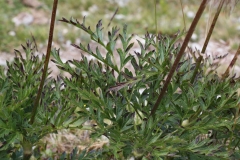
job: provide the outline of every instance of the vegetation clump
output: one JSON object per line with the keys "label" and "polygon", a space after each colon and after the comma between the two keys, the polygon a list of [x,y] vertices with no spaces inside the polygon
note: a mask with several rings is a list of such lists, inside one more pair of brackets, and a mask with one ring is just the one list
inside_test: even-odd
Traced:
{"label": "vegetation clump", "polygon": [[[234,63],[230,64],[223,76],[219,77],[216,73],[210,58],[203,59],[200,54],[196,56],[196,52],[191,52],[192,56],[184,56],[186,47],[208,0],[203,1],[191,26],[188,33],[179,32],[172,36],[146,33],[142,41],[137,40],[140,50],[132,52],[133,43],[131,41],[134,36],[127,32],[127,24],[121,30],[117,27],[112,27],[105,38],[101,19],[97,24],[95,30],[85,25],[85,18],[81,24],[78,20],[62,18],[60,21],[74,26],[85,32],[98,46],[94,48],[89,44],[72,44],[72,46],[87,54],[93,56],[96,60],[89,60],[83,53],[80,61],[76,60],[62,61],[58,49],[51,49],[52,60],[59,69],[70,74],[70,78],[59,75],[56,80],[49,76],[50,70],[44,70],[49,58],[35,56],[34,53],[37,48],[35,41],[26,43],[26,46],[22,46],[27,57],[23,59],[21,51],[15,50],[16,56],[13,62],[8,64],[6,71],[1,67],[0,76],[0,111],[2,115],[0,119],[0,140],[2,144],[0,148],[0,158],[5,159],[30,159],[30,157],[38,159],[42,158],[42,150],[47,147],[40,144],[40,140],[49,133],[56,133],[59,129],[91,129],[91,138],[96,139],[104,135],[110,142],[101,148],[90,147],[83,150],[74,149],[71,153],[63,153],[46,157],[52,159],[128,159],[132,157],[139,159],[239,159],[240,136],[239,101],[238,89],[240,84],[239,79],[229,74]],[[182,45],[177,42],[183,35],[187,35]],[[84,122],[92,122],[93,126],[86,128]],[[115,46],[119,40],[122,46]],[[40,102],[35,100],[40,95]],[[44,80],[44,86],[39,85]],[[43,78],[42,73],[48,78]],[[221,10],[221,2],[218,9]],[[117,58],[119,62],[115,63]]]}

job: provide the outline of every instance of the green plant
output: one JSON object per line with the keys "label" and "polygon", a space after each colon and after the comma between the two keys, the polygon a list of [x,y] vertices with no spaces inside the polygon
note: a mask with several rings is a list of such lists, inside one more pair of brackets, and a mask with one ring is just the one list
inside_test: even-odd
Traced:
{"label": "green plant", "polygon": [[[240,84],[238,79],[227,74],[223,78],[217,77],[210,58],[202,59],[200,62],[190,56],[183,56],[185,48],[206,4],[204,0],[183,44],[177,44],[178,39],[183,36],[185,32],[178,32],[171,37],[159,34],[153,35],[147,33],[143,38],[144,42],[137,40],[140,50],[131,55],[131,50],[134,45],[132,41],[134,35],[129,35],[125,24],[120,34],[120,28],[114,27],[108,32],[105,39],[101,20],[97,23],[95,31],[85,25],[85,17],[80,24],[78,20],[62,18],[60,21],[70,24],[87,33],[98,47],[94,48],[89,44],[85,45],[81,43],[72,45],[83,52],[81,60],[70,60],[64,63],[59,54],[60,50],[52,49],[53,61],[58,68],[70,74],[70,78],[59,76],[56,80],[51,78],[47,69],[48,59],[43,56],[41,61],[38,56],[34,56],[34,52],[37,47],[35,43],[28,42],[23,48],[26,54],[26,59],[22,58],[22,53],[15,49],[16,57],[12,63],[7,63],[9,69],[0,71],[0,110],[3,115],[0,119],[0,140],[3,144],[0,149],[1,158],[12,159],[21,158],[28,159],[32,156],[40,159],[39,144],[40,139],[48,134],[64,128],[82,128],[84,122],[89,121],[94,125],[90,129],[92,140],[104,135],[110,142],[101,148],[90,147],[78,152],[76,147],[71,153],[65,153],[48,158],[71,159],[127,159],[131,157],[138,159],[230,159],[239,159],[240,136],[239,97],[237,90]],[[96,60],[89,60],[85,54],[93,56]],[[40,101],[39,103],[36,94],[39,87]],[[43,69],[47,79],[39,74]],[[201,66],[196,73],[197,66]],[[118,40],[122,46],[117,45]],[[40,83],[42,78],[42,85],[42,89]],[[48,58],[50,52],[48,48]],[[158,100],[162,93],[163,96]]]}
{"label": "green plant", "polygon": [[[74,114],[75,110],[64,98],[67,93],[61,90],[62,84],[59,77],[57,80],[50,78],[44,78],[49,75],[48,64],[51,48],[51,36],[53,32],[53,25],[51,25],[49,42],[50,46],[46,61],[44,55],[41,60],[39,57],[34,55],[37,50],[37,46],[33,36],[33,42],[28,41],[25,46],[21,45],[27,57],[24,59],[21,52],[17,50],[15,50],[16,57],[12,63],[7,62],[7,66],[8,68],[5,75],[5,70],[1,68],[0,87],[1,85],[0,98],[0,110],[1,114],[0,121],[0,140],[3,144],[1,145],[0,152],[1,159],[6,158],[12,158],[14,159],[19,156],[25,160],[30,158],[33,154],[32,149],[39,141],[43,137],[50,133],[55,133],[58,129],[75,127],[80,125],[85,121]],[[41,97],[41,103],[39,103],[39,98],[35,97]],[[39,87],[39,94],[36,96],[38,89]],[[54,24],[54,17],[52,21]],[[42,78],[41,84],[40,86],[40,81]],[[45,67],[43,68],[44,63]],[[56,10],[52,12],[56,12]]]}
{"label": "green plant", "polygon": [[32,113],[33,103],[33,99],[35,99],[38,88],[40,84],[41,72],[42,74],[44,55],[40,60],[39,56],[34,56],[34,50],[35,46],[29,41],[26,46],[23,46],[26,54],[26,59],[23,58],[21,53],[17,50],[15,50],[16,56],[12,64],[7,63],[8,67],[6,74],[2,68],[1,72],[0,83],[1,88],[0,95],[0,110],[1,114],[0,121],[0,140],[3,144],[0,149],[1,160],[5,156],[7,152],[18,151],[22,145],[24,153],[31,155],[32,147],[38,143],[40,139],[50,133],[53,133],[60,129],[64,128],[75,127],[83,123],[80,118],[74,115],[75,108],[71,107],[64,97],[69,93],[60,90],[62,85],[60,79],[55,80],[51,78],[47,79],[43,89],[41,101],[35,118],[35,122],[31,124],[30,120]]}
{"label": "green plant", "polygon": [[[85,26],[85,19],[82,24],[75,20],[68,20],[64,18],[61,21],[71,24],[83,30],[91,36],[91,39],[100,45],[94,49],[88,44],[85,48],[84,44],[72,45],[96,58],[96,61],[88,60],[82,53],[82,61],[73,60],[63,63],[59,55],[58,50],[53,51],[53,60],[61,70],[66,71],[72,75],[71,79],[65,78],[63,80],[66,85],[66,90],[69,90],[79,98],[68,101],[73,101],[79,109],[78,114],[82,117],[86,117],[96,123],[96,127],[92,128],[92,133],[91,137],[94,138],[104,135],[110,139],[110,146],[104,149],[102,155],[97,157],[105,159],[112,157],[119,159],[124,159],[134,156],[138,158],[149,159],[155,158],[162,159],[200,159],[204,158],[219,159],[239,158],[238,149],[239,151],[239,120],[237,115],[238,111],[239,99],[237,95],[237,90],[239,87],[239,81],[233,77],[229,77],[225,79],[219,78],[214,72],[206,73],[205,71],[210,68],[209,59],[204,60],[201,64],[201,71],[198,73],[196,82],[191,83],[191,78],[193,74],[195,66],[192,62],[192,58],[186,57],[181,58],[174,73],[165,95],[153,116],[150,116],[151,111],[161,90],[164,81],[172,66],[174,61],[181,47],[175,43],[184,33],[177,34],[173,39],[167,36],[158,35],[156,41],[154,35],[146,34],[144,38],[145,43],[138,42],[141,49],[141,53],[135,52],[135,56],[128,53],[133,45],[131,42],[132,36],[128,36],[126,26],[124,26],[121,34],[118,34],[119,29],[113,27],[112,31],[108,33],[108,40],[105,44],[100,20],[96,26],[96,32]],[[120,39],[122,46],[115,48],[116,40]],[[121,61],[117,65],[114,60],[118,56]],[[104,48],[104,52],[99,50],[100,46]],[[149,50],[151,45],[155,50]],[[181,93],[175,91],[180,89]],[[211,134],[207,135],[210,130]],[[70,64],[74,66],[70,68]]]}

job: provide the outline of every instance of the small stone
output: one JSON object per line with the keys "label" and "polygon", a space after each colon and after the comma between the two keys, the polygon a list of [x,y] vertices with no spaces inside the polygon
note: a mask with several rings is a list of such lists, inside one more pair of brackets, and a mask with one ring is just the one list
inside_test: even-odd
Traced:
{"label": "small stone", "polygon": [[187,119],[185,120],[183,120],[181,126],[183,127],[187,127],[189,124],[189,120]]}
{"label": "small stone", "polygon": [[38,0],[21,0],[22,2],[25,6],[35,8],[40,8],[38,7],[42,6],[42,2],[41,4]]}
{"label": "small stone", "polygon": [[17,34],[13,31],[10,31],[9,34],[11,36],[15,36]]}
{"label": "small stone", "polygon": [[32,23],[34,19],[33,15],[30,15],[32,14],[25,12],[21,12],[23,13],[19,13],[17,16],[12,19],[12,20],[16,27],[17,26],[24,24],[22,25],[28,25]]}

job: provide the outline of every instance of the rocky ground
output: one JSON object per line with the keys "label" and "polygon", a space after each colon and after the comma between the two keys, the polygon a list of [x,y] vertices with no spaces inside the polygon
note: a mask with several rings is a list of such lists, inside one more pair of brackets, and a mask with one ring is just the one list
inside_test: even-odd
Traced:
{"label": "rocky ground", "polygon": [[[212,40],[209,44],[208,49],[207,47],[206,55],[210,56],[212,59],[216,59],[215,61],[219,61],[216,58],[222,56],[226,54],[228,54],[225,58],[220,60],[220,64],[221,63],[223,67],[219,70],[218,70],[221,74],[225,70],[227,66],[231,61],[234,56],[235,53],[231,50],[227,43],[223,41],[217,42],[212,42]],[[59,48],[60,46],[60,54],[63,61],[64,63],[68,60],[74,60],[72,59],[80,60],[82,51],[79,50],[72,46],[71,45],[70,43],[66,43],[61,46],[53,44],[53,47]],[[0,65],[6,66],[6,61],[12,61],[14,57],[14,54],[7,53],[5,52],[1,52],[0,55]],[[133,47],[130,51],[130,54],[134,55],[134,51],[140,51],[140,49],[136,40],[142,40],[142,38],[138,36],[135,36],[132,41],[135,45]],[[192,43],[191,42],[189,46],[194,50],[196,49],[200,51],[204,41],[200,40],[199,42]],[[52,73],[52,74],[55,78],[60,72],[56,66],[51,61],[50,63],[50,67],[53,72]],[[234,69],[238,77],[240,74],[240,70],[239,65],[236,65]],[[43,47],[38,53],[34,53],[40,55],[45,54],[46,50],[46,47]],[[90,56],[85,53],[84,55],[88,57],[89,59],[93,59],[95,58]],[[93,44],[89,44],[94,48],[96,47],[96,43],[91,43]],[[239,58],[236,64],[240,64]],[[121,47],[119,42],[117,47]]]}
{"label": "rocky ground", "polygon": [[[29,9],[25,12],[22,12],[17,14],[12,20],[16,27],[18,26],[25,25],[35,24],[40,25],[47,25],[49,22],[49,20],[46,12],[45,11],[37,9],[42,6],[42,2],[37,0],[20,0]],[[206,55],[210,55],[213,59],[219,56],[222,56],[228,53],[230,54],[227,57],[221,60],[221,64],[224,66],[220,72],[225,72],[223,71],[230,62],[234,55],[235,51],[232,50],[229,43],[223,40],[219,40],[217,41],[211,41],[207,49]],[[60,54],[64,62],[65,61],[74,59],[81,60],[81,51],[78,50],[71,46],[72,40],[63,40],[61,44],[61,36],[57,35],[58,39],[53,45],[52,47],[61,48]],[[0,65],[6,66],[6,61],[10,61],[14,59],[14,54],[1,51],[0,48]],[[196,34],[192,38],[192,42],[188,45],[194,49],[201,50],[202,45],[204,41],[204,36],[196,40]],[[132,40],[135,44],[133,48],[130,52],[131,55],[135,51],[139,51],[140,49],[136,40],[137,39],[142,40],[141,35],[137,36],[137,34]],[[40,43],[39,47],[40,49],[39,53],[35,54],[42,54],[46,52],[46,44]],[[50,66],[53,71],[53,76],[59,75],[59,71],[51,61]],[[129,0],[123,0],[118,2],[118,6],[123,6],[127,4]],[[240,75],[240,70],[238,66],[236,66],[235,71],[238,76]],[[193,17],[192,12],[188,12],[185,14],[189,17]],[[10,36],[14,36],[17,34],[13,31],[10,31],[9,34]],[[7,0],[8,5],[13,5],[14,2],[11,0]],[[79,44],[81,41],[81,39],[77,38],[74,43]],[[94,9],[90,6],[89,13],[91,10],[96,10],[96,5]],[[68,32],[70,30],[64,29],[63,34]],[[93,49],[96,44],[92,43]],[[15,48],[20,49],[20,46]],[[238,59],[237,64],[240,64]],[[88,58],[93,58],[92,56]],[[117,44],[120,45],[120,43]],[[121,46],[116,46],[119,47]]]}

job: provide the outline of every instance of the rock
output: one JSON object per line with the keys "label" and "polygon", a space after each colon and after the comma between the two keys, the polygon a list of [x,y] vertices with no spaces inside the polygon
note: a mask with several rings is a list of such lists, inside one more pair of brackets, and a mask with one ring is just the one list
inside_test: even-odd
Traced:
{"label": "rock", "polygon": [[48,17],[45,12],[41,10],[31,9],[30,8],[29,12],[22,12],[15,16],[12,20],[12,22],[16,25],[14,26],[25,25],[36,24],[40,25],[44,25],[48,23],[49,21]]}
{"label": "rock", "polygon": [[12,19],[12,22],[14,22],[15,26],[18,26],[22,24],[24,25],[28,25],[32,23],[34,19],[33,15],[27,12],[23,12],[21,13],[20,13],[15,17]]}
{"label": "rock", "polygon": [[44,25],[48,23],[50,19],[50,16],[46,14],[43,10],[30,9],[30,12],[33,17],[34,17],[33,24]]}
{"label": "rock", "polygon": [[34,8],[38,8],[42,6],[42,3],[37,0],[21,0],[21,1],[25,6]]}

